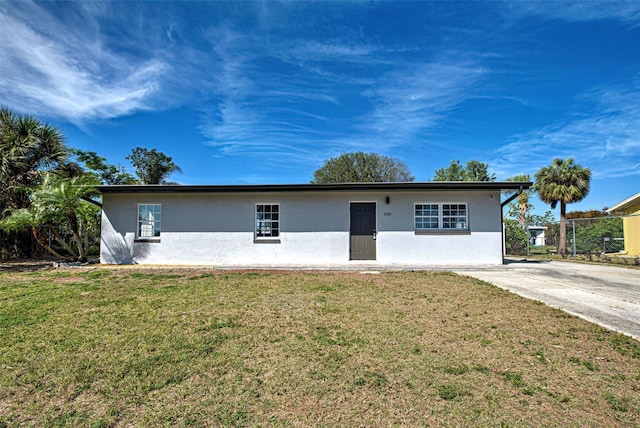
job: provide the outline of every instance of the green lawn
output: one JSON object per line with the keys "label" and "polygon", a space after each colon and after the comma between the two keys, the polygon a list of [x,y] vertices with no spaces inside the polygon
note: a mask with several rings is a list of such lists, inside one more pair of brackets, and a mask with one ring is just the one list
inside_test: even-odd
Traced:
{"label": "green lawn", "polygon": [[640,426],[640,343],[535,302],[524,299],[480,281],[448,273],[402,272],[367,275],[356,273],[229,272],[209,270],[139,269],[117,268],[0,273],[0,426],[242,426],[632,426]]}

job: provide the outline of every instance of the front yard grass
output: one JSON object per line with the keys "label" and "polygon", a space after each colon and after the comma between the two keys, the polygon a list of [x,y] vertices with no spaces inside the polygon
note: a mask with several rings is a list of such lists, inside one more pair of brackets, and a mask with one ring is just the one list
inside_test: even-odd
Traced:
{"label": "front yard grass", "polygon": [[143,269],[73,269],[50,271],[0,273],[0,426],[311,426],[640,426],[640,343],[534,301],[526,300],[478,280],[443,272],[397,272],[374,275],[328,272],[230,272],[210,270]]}

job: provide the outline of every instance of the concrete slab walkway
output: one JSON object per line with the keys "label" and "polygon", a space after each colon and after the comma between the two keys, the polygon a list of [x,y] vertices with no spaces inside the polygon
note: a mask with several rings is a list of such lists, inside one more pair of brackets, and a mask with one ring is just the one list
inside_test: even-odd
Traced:
{"label": "concrete slab walkway", "polygon": [[615,267],[564,262],[509,260],[506,265],[494,267],[470,268],[453,268],[454,272],[483,280],[527,298],[538,300],[594,323],[613,330],[618,331],[640,340],[640,270],[627,269]]}

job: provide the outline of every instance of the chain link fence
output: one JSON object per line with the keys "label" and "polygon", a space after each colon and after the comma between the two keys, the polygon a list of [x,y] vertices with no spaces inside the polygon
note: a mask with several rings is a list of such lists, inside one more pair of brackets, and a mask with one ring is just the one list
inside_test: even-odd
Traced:
{"label": "chain link fence", "polygon": [[0,261],[19,258],[38,257],[46,253],[37,243],[33,237],[31,231],[7,232],[0,230]]}
{"label": "chain link fence", "polygon": [[[26,230],[14,232],[5,232],[0,229],[0,261],[4,261],[12,259],[33,258],[41,258],[52,257],[45,248],[38,243],[30,230]],[[99,254],[100,231],[99,227],[88,231],[82,229],[80,232],[83,238],[83,244],[88,256],[93,257]],[[41,232],[43,240],[53,249],[63,255],[69,255],[69,252],[64,249],[56,239],[50,228],[44,228]],[[73,237],[70,231],[62,227],[55,227],[55,231],[59,237],[75,248],[75,242],[73,242]]]}
{"label": "chain link fence", "polygon": [[523,226],[512,220],[505,220],[505,249],[506,255],[522,256],[542,256],[571,258],[592,261],[610,261],[614,258],[621,263],[640,265],[640,214],[630,216],[607,216],[591,218],[578,218],[566,220],[566,250],[564,254],[559,253],[560,229],[561,225],[559,221],[551,222],[539,225],[527,225]]}

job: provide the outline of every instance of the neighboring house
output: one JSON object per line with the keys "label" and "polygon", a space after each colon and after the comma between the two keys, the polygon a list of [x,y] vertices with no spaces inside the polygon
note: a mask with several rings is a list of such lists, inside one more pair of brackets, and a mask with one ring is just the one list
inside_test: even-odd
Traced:
{"label": "neighboring house", "polygon": [[606,210],[610,213],[626,216],[623,219],[624,247],[624,251],[627,255],[634,256],[640,256],[640,193],[638,193],[615,205]]}
{"label": "neighboring house", "polygon": [[[210,265],[224,267],[294,267],[413,266],[503,264],[502,207],[529,186],[529,182],[430,182],[418,183],[296,184],[292,185],[134,185],[99,186],[103,201],[100,257],[103,264],[173,264]],[[501,203],[501,192],[516,193],[510,199]]]}
{"label": "neighboring house", "polygon": [[548,227],[544,226],[537,226],[531,225],[527,226],[530,236],[530,244],[534,246],[542,246],[546,245],[546,238],[545,234]]}

